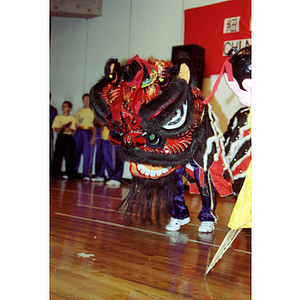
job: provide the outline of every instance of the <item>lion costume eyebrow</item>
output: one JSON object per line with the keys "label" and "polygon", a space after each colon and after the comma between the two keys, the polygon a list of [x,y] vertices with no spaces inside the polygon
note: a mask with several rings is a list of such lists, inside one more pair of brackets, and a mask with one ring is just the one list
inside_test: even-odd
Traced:
{"label": "lion costume eyebrow", "polygon": [[170,100],[166,102],[161,108],[156,111],[151,115],[147,118],[147,122],[148,121],[152,119],[158,115],[171,104],[176,100],[179,94],[179,92],[177,92],[174,96],[173,98],[169,99]]}

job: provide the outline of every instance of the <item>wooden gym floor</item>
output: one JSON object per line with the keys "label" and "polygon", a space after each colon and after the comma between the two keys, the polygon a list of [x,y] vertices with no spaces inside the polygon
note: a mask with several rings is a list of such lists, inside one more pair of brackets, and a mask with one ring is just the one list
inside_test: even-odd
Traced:
{"label": "wooden gym floor", "polygon": [[191,222],[183,227],[177,232],[167,232],[164,228],[168,220],[163,223],[163,228],[159,229],[154,225],[144,228],[137,226],[126,226],[123,222],[123,213],[114,211],[129,190],[129,184],[123,182],[119,188],[108,187],[103,183],[84,182],[80,181],[52,180],[50,186],[50,300],[71,299],[128,299],[132,300],[161,299],[222,299],[235,300],[251,299],[251,229],[243,229],[231,246],[209,274],[205,276],[205,271],[229,229],[227,225],[235,203],[235,199],[217,198],[217,213],[219,220],[214,232],[210,234],[201,234],[197,231],[200,223],[197,218],[202,198],[185,191],[185,201],[190,210]]}

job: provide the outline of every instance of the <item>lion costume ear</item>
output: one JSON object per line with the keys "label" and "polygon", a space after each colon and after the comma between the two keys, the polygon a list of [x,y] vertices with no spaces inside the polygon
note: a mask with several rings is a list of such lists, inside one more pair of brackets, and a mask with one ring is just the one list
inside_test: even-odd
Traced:
{"label": "lion costume ear", "polygon": [[186,63],[182,63],[180,66],[180,68],[178,76],[179,78],[184,79],[187,83],[188,85],[190,80],[191,75],[190,70],[187,64]]}
{"label": "lion costume ear", "polygon": [[113,72],[115,68],[115,64],[113,62],[110,66],[110,73],[114,73]]}
{"label": "lion costume ear", "polygon": [[117,59],[109,59],[106,63],[104,70],[106,76],[107,75],[108,75],[114,72],[117,72],[120,67],[120,64]]}
{"label": "lion costume ear", "polygon": [[197,86],[197,74],[195,69],[191,61],[188,57],[186,57],[181,59],[176,63],[175,69],[179,70],[177,76],[177,77],[185,80],[187,84],[188,84],[191,86]]}

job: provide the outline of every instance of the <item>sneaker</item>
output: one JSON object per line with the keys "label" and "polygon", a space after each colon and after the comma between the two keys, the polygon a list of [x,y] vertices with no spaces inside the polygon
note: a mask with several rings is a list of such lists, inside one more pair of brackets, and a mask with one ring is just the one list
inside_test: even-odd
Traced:
{"label": "sneaker", "polygon": [[214,227],[214,222],[212,221],[203,221],[199,227],[198,230],[198,232],[209,233],[214,231],[215,225]]}
{"label": "sneaker", "polygon": [[90,177],[87,176],[83,178],[83,181],[90,181]]}
{"label": "sneaker", "polygon": [[190,221],[190,217],[188,217],[184,219],[180,220],[181,219],[176,219],[172,217],[171,217],[170,221],[166,226],[166,230],[172,231],[176,231],[180,229],[180,227],[189,223]]}
{"label": "sneaker", "polygon": [[70,179],[69,178],[67,175],[63,175],[62,178],[66,180]]}
{"label": "sneaker", "polygon": [[102,177],[97,176],[97,177],[92,178],[91,181],[96,182],[103,182],[104,180],[104,178]]}
{"label": "sneaker", "polygon": [[111,186],[120,186],[121,185],[120,181],[112,180],[110,180],[106,182],[106,185]]}

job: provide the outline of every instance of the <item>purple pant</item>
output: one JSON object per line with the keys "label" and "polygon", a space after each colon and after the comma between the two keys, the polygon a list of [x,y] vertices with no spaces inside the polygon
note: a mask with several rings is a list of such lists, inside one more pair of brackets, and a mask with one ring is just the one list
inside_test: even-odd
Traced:
{"label": "purple pant", "polygon": [[184,197],[184,185],[182,179],[183,174],[185,169],[185,167],[181,167],[173,172],[173,177],[176,182],[177,190],[175,191],[175,195],[172,204],[172,208],[171,215],[172,217],[177,219],[181,219],[181,220],[188,217],[189,216],[189,212],[188,208],[185,204]]}
{"label": "purple pant", "polygon": [[91,147],[90,143],[92,136],[92,131],[90,130],[86,130],[78,129],[75,134],[74,138],[76,145],[76,149],[74,159],[74,165],[76,173],[78,173],[79,164],[80,164],[81,155],[83,155],[83,166],[82,177],[91,177],[91,175],[93,159],[92,147]]}
{"label": "purple pant", "polygon": [[[216,224],[218,222],[218,218],[215,213],[216,203],[216,191],[213,185],[209,171],[205,172],[205,187],[203,188],[200,187],[199,172],[199,166],[192,161],[189,163],[193,166],[194,170],[195,179],[202,199],[202,206],[197,218],[201,221],[212,221]],[[184,186],[182,180],[182,176],[184,172],[185,167],[181,167],[173,172],[174,180],[176,181],[177,189],[172,205],[172,209],[171,216],[177,219],[183,219],[189,216],[189,210],[185,204],[184,197]]]}
{"label": "purple pant", "polygon": [[98,128],[96,134],[96,145],[95,168],[95,177],[105,177],[105,170],[107,170],[108,175],[109,179],[120,181],[123,173],[123,168],[124,162],[122,161],[115,155],[116,147],[111,144],[109,140],[103,140],[101,137],[101,128]]}

